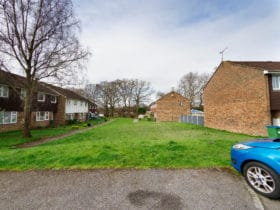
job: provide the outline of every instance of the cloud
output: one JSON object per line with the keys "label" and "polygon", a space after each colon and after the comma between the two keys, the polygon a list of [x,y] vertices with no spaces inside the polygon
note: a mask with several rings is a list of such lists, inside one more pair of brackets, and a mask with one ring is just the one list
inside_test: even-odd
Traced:
{"label": "cloud", "polygon": [[259,1],[250,1],[250,5],[244,1],[230,1],[226,3],[222,1],[202,1],[184,1],[140,0],[136,1],[114,0],[96,1],[74,1],[76,12],[82,23],[82,32],[81,39],[83,44],[90,47],[93,55],[88,65],[88,76],[90,81],[95,83],[104,80],[113,80],[119,78],[137,78],[150,81],[155,90],[162,91],[168,91],[177,86],[177,83],[182,76],[190,71],[205,72],[212,72],[215,67],[219,65],[220,59],[219,51],[228,46],[224,56],[226,60],[279,60],[280,56],[279,46],[280,42],[280,30],[277,24],[280,20],[279,12],[279,3],[275,1],[266,1],[265,5],[260,4]]}

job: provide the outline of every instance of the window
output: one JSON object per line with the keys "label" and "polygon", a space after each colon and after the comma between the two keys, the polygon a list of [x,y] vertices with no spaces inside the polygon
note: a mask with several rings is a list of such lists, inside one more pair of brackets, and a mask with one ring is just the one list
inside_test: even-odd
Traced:
{"label": "window", "polygon": [[77,105],[77,100],[74,100],[74,105]]}
{"label": "window", "polygon": [[42,121],[49,120],[49,112],[36,112],[36,121]]}
{"label": "window", "polygon": [[67,100],[67,104],[70,105],[71,104],[71,100]]}
{"label": "window", "polygon": [[275,90],[280,90],[280,75],[272,75],[272,89]]}
{"label": "window", "polygon": [[69,120],[73,120],[74,118],[74,114],[70,113],[72,114],[66,114],[66,119]]}
{"label": "window", "polygon": [[37,95],[37,100],[40,102],[44,102],[45,100],[45,94],[44,93],[40,93],[40,91]]}
{"label": "window", "polygon": [[84,105],[83,104],[82,100],[80,103],[80,106]]}
{"label": "window", "polygon": [[17,122],[17,112],[0,112],[0,124],[12,124]]}
{"label": "window", "polygon": [[20,94],[21,101],[22,99],[23,101],[26,96],[26,90],[25,89],[21,89]]}
{"label": "window", "polygon": [[6,97],[6,99],[9,95],[9,90],[8,86],[2,85],[0,85],[0,97]]}
{"label": "window", "polygon": [[51,94],[51,103],[56,103],[57,101],[57,97],[56,96],[52,96]]}

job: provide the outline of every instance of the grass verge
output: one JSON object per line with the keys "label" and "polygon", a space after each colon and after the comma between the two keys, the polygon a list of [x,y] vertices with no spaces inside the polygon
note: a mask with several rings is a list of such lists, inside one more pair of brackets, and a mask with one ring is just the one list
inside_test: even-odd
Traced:
{"label": "grass verge", "polygon": [[[159,123],[143,121],[134,124],[132,119],[117,119],[113,123],[70,136],[57,141],[47,143],[37,147],[22,149],[10,148],[14,145],[22,141],[18,133],[11,133],[12,137],[9,137],[9,133],[5,134],[7,138],[0,141],[0,170],[18,170],[41,169],[81,169],[104,168],[190,168],[213,167],[225,167],[229,166],[230,156],[229,152],[231,146],[235,143],[253,138],[249,136],[211,129],[193,125],[177,123]],[[49,136],[52,130],[46,129]],[[43,131],[39,131],[38,135],[43,135]],[[36,138],[36,130],[33,137]]]}

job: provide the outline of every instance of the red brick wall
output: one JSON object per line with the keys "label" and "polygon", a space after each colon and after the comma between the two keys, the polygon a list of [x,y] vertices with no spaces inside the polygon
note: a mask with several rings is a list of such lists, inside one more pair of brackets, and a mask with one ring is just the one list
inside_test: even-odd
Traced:
{"label": "red brick wall", "polygon": [[161,98],[156,102],[156,120],[159,121],[173,121],[178,122],[181,115],[186,115],[190,114],[190,103],[188,99],[175,92],[170,92],[172,93],[167,94]]}
{"label": "red brick wall", "polygon": [[[21,130],[23,127],[24,120],[23,117],[23,112],[17,112],[17,123],[13,124],[8,124],[0,125],[0,132],[10,131],[17,130]],[[48,127],[50,124],[50,120],[42,121],[36,121],[36,112],[32,112],[31,119],[31,128],[46,127]],[[49,112],[49,119],[53,119],[53,113],[51,112]]]}
{"label": "red brick wall", "polygon": [[65,110],[66,102],[66,98],[64,96],[60,95],[58,98],[57,103],[57,112],[55,113],[54,114],[55,125],[57,126],[61,125],[65,125],[66,121]]}
{"label": "red brick wall", "polygon": [[49,112],[49,120],[40,121],[36,121],[36,112],[32,112],[31,123],[31,128],[46,127],[48,127],[50,124],[50,120],[53,119],[53,113],[51,112]]}
{"label": "red brick wall", "polygon": [[271,119],[269,99],[268,82],[268,78],[264,74],[262,70],[235,64],[228,62],[223,62],[219,67],[207,85],[204,91],[204,104],[205,126],[208,127],[253,135],[261,135],[266,136],[267,134],[266,125],[271,125]]}
{"label": "red brick wall", "polygon": [[13,124],[6,124],[2,125],[1,123],[0,128],[0,132],[9,131],[17,130],[21,130],[22,129],[23,117],[23,112],[17,112],[17,123]]}

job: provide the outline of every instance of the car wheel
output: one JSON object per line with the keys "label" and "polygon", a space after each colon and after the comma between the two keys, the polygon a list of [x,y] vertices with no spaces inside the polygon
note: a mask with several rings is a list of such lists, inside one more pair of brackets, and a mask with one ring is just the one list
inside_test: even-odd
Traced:
{"label": "car wheel", "polygon": [[280,198],[280,177],[272,169],[265,165],[258,162],[248,162],[243,168],[243,174],[248,184],[257,192],[267,197],[277,199],[275,198]]}

